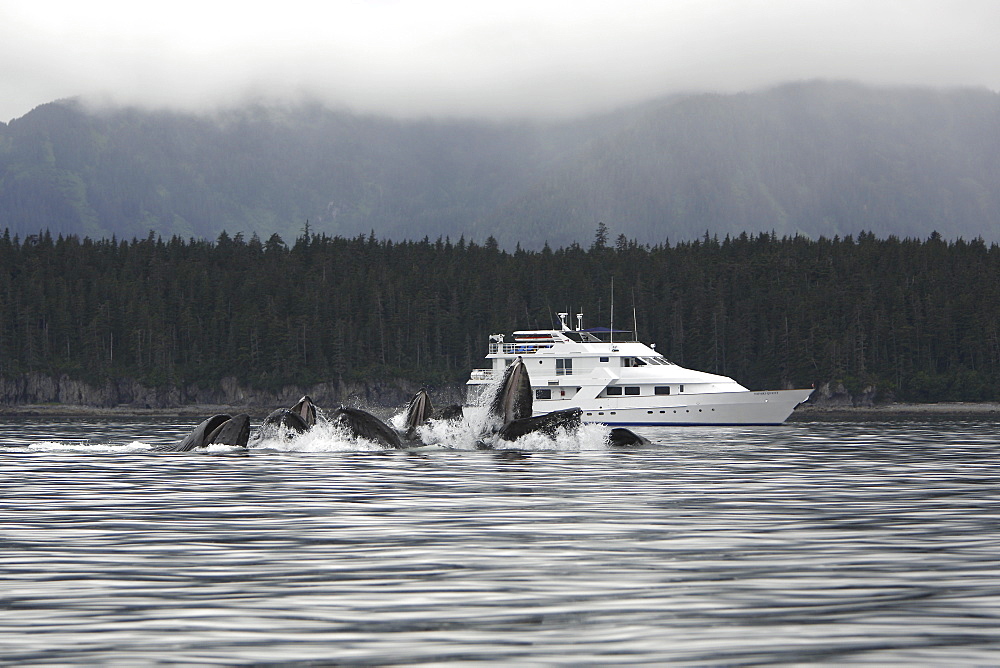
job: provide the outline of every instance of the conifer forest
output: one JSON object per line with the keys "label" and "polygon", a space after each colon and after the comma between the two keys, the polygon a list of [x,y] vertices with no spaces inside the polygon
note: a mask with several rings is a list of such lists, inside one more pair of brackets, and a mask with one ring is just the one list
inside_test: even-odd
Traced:
{"label": "conifer forest", "polygon": [[472,368],[484,367],[489,334],[554,326],[556,312],[584,313],[584,326],[611,325],[614,294],[614,329],[631,330],[677,364],[730,376],[753,390],[841,382],[853,393],[872,385],[885,397],[908,401],[996,400],[1000,386],[1000,247],[977,239],[948,241],[936,233],[924,240],[863,235],[817,239],[761,234],[648,246],[620,236],[612,241],[601,224],[591,244],[533,251],[501,249],[492,237],[482,244],[450,239],[395,242],[371,234],[350,238],[311,233],[307,226],[295,240],[221,235],[213,241],[150,236],[131,240],[77,238],[44,232],[21,239],[7,231],[0,239],[0,379],[34,372],[98,383],[110,378],[131,378],[152,387],[217,383],[226,376],[260,389],[338,380],[409,379],[417,383],[462,384]]}

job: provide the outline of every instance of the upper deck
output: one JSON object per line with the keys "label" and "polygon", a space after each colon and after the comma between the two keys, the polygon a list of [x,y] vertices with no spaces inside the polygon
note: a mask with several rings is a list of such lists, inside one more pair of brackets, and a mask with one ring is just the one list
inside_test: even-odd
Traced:
{"label": "upper deck", "polygon": [[514,331],[514,343],[504,342],[504,335],[500,334],[491,335],[487,358],[545,355],[564,355],[636,357],[644,361],[636,362],[637,367],[645,363],[656,365],[667,365],[672,363],[657,353],[654,348],[637,341],[604,341],[588,332],[568,330],[532,330],[528,331]]}
{"label": "upper deck", "polygon": [[505,342],[503,334],[491,334],[487,359],[492,362],[492,368],[472,370],[469,384],[488,383],[501,376],[504,369],[519,356],[529,365],[533,386],[603,386],[621,383],[646,386],[675,385],[679,391],[697,386],[703,391],[746,390],[730,378],[684,368],[674,364],[655,350],[655,344],[649,345],[633,340],[613,340],[615,335],[632,333],[602,330],[609,340],[603,340],[590,331],[581,329],[571,330],[565,326],[565,314],[559,314],[564,328],[545,330],[520,330],[513,333],[514,342]]}

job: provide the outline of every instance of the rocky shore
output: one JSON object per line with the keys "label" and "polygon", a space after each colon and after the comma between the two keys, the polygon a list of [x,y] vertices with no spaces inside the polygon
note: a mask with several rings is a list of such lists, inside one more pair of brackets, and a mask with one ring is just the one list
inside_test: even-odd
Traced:
{"label": "rocky shore", "polygon": [[[264,416],[282,404],[265,405],[225,404],[192,404],[180,406],[158,408],[140,407],[129,405],[102,407],[56,403],[41,403],[37,404],[0,405],[0,417],[27,417],[36,416],[71,417],[177,417],[246,412],[254,416]],[[807,403],[797,407],[789,420],[844,417],[864,417],[920,415],[1000,415],[1000,403],[994,402],[972,403],[964,402],[919,403],[895,403],[873,406],[822,405]],[[367,408],[387,410],[395,406],[379,404],[372,405],[354,402]],[[400,402],[397,407],[401,408],[406,402]]]}
{"label": "rocky shore", "polygon": [[1000,417],[1000,403],[994,402],[975,403],[971,402],[942,402],[940,403],[893,403],[871,406],[837,406],[805,404],[796,408],[789,420],[793,421],[814,419],[861,418],[870,419],[913,416],[952,415],[961,415],[987,417],[991,415]]}
{"label": "rocky shore", "polygon": [[[310,386],[290,386],[269,392],[241,386],[234,378],[226,378],[215,388],[190,387],[162,389],[146,388],[131,380],[110,381],[101,386],[92,386],[64,376],[52,377],[39,374],[26,374],[13,378],[0,378],[0,417],[52,416],[109,417],[174,417],[246,412],[253,416],[263,417],[278,407],[290,405],[308,393],[318,405],[331,408],[341,404],[385,412],[402,407],[419,388],[418,384],[400,378],[367,383],[333,382]],[[950,402],[917,404],[886,401],[873,386],[853,395],[848,393],[840,383],[826,383],[817,387],[809,401],[797,408],[790,419],[795,420],[822,418],[930,414],[1000,414],[1000,402]],[[456,384],[431,389],[436,404],[462,403],[464,386]]]}
{"label": "rocky shore", "polygon": [[247,412],[253,415],[266,415],[274,408],[217,405],[213,404],[195,404],[166,408],[152,408],[128,406],[103,407],[55,403],[38,404],[0,405],[0,417],[30,417],[34,416],[57,417],[173,417],[211,415],[221,413]]}
{"label": "rocky shore", "polygon": [[[291,405],[304,395],[310,395],[319,406],[332,408],[342,404],[351,406],[386,409],[405,405],[421,385],[408,380],[391,377],[364,383],[335,381],[311,385],[291,385],[271,390],[243,386],[235,378],[224,378],[217,386],[209,387],[190,385],[182,387],[148,388],[130,379],[110,380],[100,385],[92,385],[68,377],[29,373],[10,378],[0,377],[0,416],[64,415],[69,416],[178,416],[241,412],[264,416],[279,407]],[[448,385],[430,388],[436,403],[445,404],[462,402],[464,393],[464,385]]]}

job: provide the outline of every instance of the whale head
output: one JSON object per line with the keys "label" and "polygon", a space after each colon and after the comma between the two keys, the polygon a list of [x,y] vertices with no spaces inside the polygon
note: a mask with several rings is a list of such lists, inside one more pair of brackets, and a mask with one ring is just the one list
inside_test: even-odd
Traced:
{"label": "whale head", "polygon": [[514,420],[531,417],[533,409],[532,402],[533,401],[529,375],[522,359],[519,357],[505,369],[500,386],[491,402],[489,412],[503,423],[507,424]]}
{"label": "whale head", "polygon": [[240,414],[231,418],[219,426],[217,430],[211,434],[208,442],[214,444],[238,446],[246,447],[250,436],[250,417],[246,414]]}
{"label": "whale head", "polygon": [[307,430],[316,424],[317,418],[317,409],[311,398],[306,394],[293,406],[289,409],[291,413],[298,415],[302,420]]}
{"label": "whale head", "polygon": [[234,417],[227,414],[220,414],[212,416],[201,423],[178,444],[156,448],[155,451],[168,452],[185,452],[215,444],[247,447],[250,433],[250,417],[246,414],[241,414]]}
{"label": "whale head", "polygon": [[421,388],[414,396],[409,403],[406,409],[405,417],[406,433],[407,438],[413,438],[416,428],[425,423],[427,419],[431,416],[433,409],[432,403],[430,397],[425,388]]}

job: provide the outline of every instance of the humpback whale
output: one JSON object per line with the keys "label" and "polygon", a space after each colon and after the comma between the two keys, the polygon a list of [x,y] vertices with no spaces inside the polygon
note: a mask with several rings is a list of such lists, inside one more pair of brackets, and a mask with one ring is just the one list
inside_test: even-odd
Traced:
{"label": "humpback whale", "polygon": [[497,433],[498,437],[504,440],[513,441],[526,434],[539,431],[552,437],[559,428],[570,430],[580,427],[582,411],[578,408],[570,408],[532,417],[533,409],[533,398],[528,371],[522,359],[519,357],[505,369],[499,388],[490,403],[489,414],[502,424]]}
{"label": "humpback whale", "polygon": [[401,449],[403,446],[397,434],[381,420],[375,416],[365,411],[341,406],[334,411],[330,419],[331,423],[346,429],[355,436],[380,443],[386,447]]}
{"label": "humpback whale", "polygon": [[624,428],[617,427],[612,429],[608,437],[608,441],[609,445],[621,447],[624,446],[636,446],[649,445],[650,441],[644,437]]}
{"label": "humpback whale", "polygon": [[405,438],[411,441],[415,437],[417,427],[425,423],[429,418],[433,412],[433,406],[430,397],[425,388],[421,388],[410,401],[406,409],[404,421],[406,427]]}
{"label": "humpback whale", "polygon": [[282,427],[297,433],[303,433],[316,424],[317,416],[317,408],[307,394],[301,398],[295,405],[287,409],[277,409],[266,417],[260,427],[259,433],[261,437],[272,437],[277,435]]}
{"label": "humpback whale", "polygon": [[[391,448],[403,448],[398,435],[381,420],[366,411],[341,406],[322,419],[347,431],[353,436],[367,439]],[[265,418],[256,438],[275,437],[282,433],[288,434],[288,430],[302,434],[317,423],[318,409],[309,396],[305,395],[292,408],[275,410]]]}
{"label": "humpback whale", "polygon": [[515,361],[506,368],[502,377],[499,389],[492,399],[489,408],[489,413],[498,419],[505,425],[514,420],[532,417],[532,393],[529,376],[522,358],[518,357]]}
{"label": "humpback whale", "polygon": [[250,417],[246,414],[231,416],[225,413],[210,417],[201,423],[179,443],[175,445],[153,448],[159,452],[186,452],[196,448],[205,447],[212,444],[230,445],[246,447],[249,439],[250,431]]}
{"label": "humpback whale", "polygon": [[405,430],[402,436],[407,440],[415,440],[417,428],[431,420],[452,420],[462,418],[464,414],[461,406],[456,404],[449,405],[437,410],[434,409],[430,396],[425,387],[421,388],[411,399],[406,408],[404,415],[404,422]]}
{"label": "humpback whale", "polygon": [[513,420],[504,425],[498,432],[499,438],[509,441],[513,441],[529,433],[541,432],[551,437],[555,435],[557,429],[562,428],[569,430],[577,428],[581,425],[582,410],[578,408],[570,408],[552,412],[535,417],[531,417]]}

